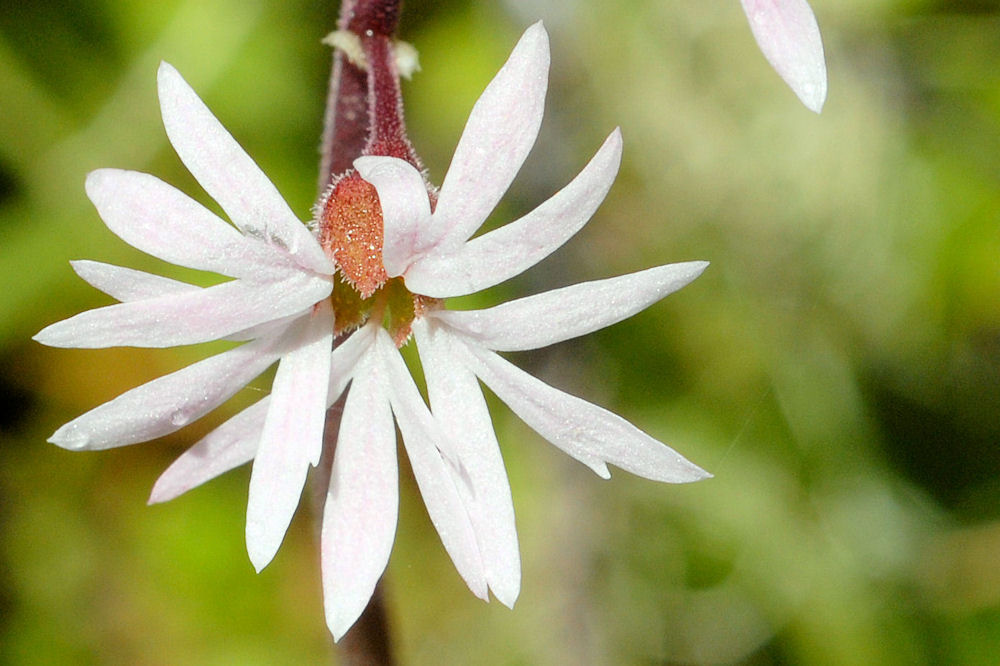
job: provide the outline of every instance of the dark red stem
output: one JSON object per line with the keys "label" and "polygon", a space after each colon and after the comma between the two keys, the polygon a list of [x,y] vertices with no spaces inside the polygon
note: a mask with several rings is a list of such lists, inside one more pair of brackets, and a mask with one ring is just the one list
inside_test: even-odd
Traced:
{"label": "dark red stem", "polygon": [[406,135],[401,92],[392,39],[378,34],[362,38],[362,44],[368,65],[368,76],[370,131],[364,153],[368,155],[385,155],[407,160],[419,171],[422,167]]}
{"label": "dark red stem", "polygon": [[338,654],[341,666],[392,666],[395,662],[390,648],[391,643],[383,596],[381,580],[376,587],[367,607],[356,623],[340,641]]}
{"label": "dark red stem", "polygon": [[340,49],[335,49],[322,139],[319,189],[322,194],[335,178],[352,167],[353,160],[362,154],[388,155],[406,159],[419,169],[421,165],[406,136],[398,72],[396,68],[393,44],[401,7],[401,0],[343,0],[337,29],[353,33],[360,40],[367,63],[367,71],[351,62]]}
{"label": "dark red stem", "polygon": [[325,191],[335,176],[351,168],[354,159],[360,156],[367,142],[368,122],[367,73],[350,63],[338,49],[335,52],[322,141],[319,186],[320,194]]}
{"label": "dark red stem", "polygon": [[[402,1],[372,0],[347,0],[344,4],[352,4],[350,15],[342,29],[346,29],[359,35],[365,35],[369,30],[373,34],[392,38],[397,30]],[[343,7],[341,17],[344,17]]]}

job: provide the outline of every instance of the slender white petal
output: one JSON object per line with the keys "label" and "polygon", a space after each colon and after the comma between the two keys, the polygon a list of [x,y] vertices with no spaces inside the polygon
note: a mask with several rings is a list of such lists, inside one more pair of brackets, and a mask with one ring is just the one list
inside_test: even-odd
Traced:
{"label": "slender white petal", "polygon": [[203,342],[222,338],[266,322],[304,311],[328,296],[332,289],[332,283],[328,277],[299,272],[279,282],[257,283],[246,280],[236,280],[196,291],[170,294],[147,300],[123,303],[90,310],[49,326],[38,333],[34,339],[43,344],[59,347],[96,348],[116,346],[165,347]]}
{"label": "slender white petal", "polygon": [[806,107],[817,113],[821,111],[827,95],[827,77],[822,39],[815,16],[806,0],[741,0],[753,34],[761,50],[769,62],[800,99]]}
{"label": "slender white petal", "polygon": [[328,406],[332,405],[339,398],[354,375],[358,373],[357,366],[368,356],[375,341],[376,326],[368,325],[359,329],[338,345],[331,355],[330,366],[330,382],[328,392]]}
{"label": "slender white petal", "polygon": [[610,463],[639,476],[658,481],[677,483],[697,481],[711,476],[670,448],[609,411],[556,389],[517,368],[491,351],[469,344],[462,344],[472,368],[482,381],[528,425],[548,441],[589,467],[605,479],[611,476],[605,463]]}
{"label": "slender white petal", "polygon": [[224,337],[223,340],[237,341],[250,340],[258,338],[273,337],[280,335],[297,319],[302,316],[301,312],[291,315],[263,323],[234,333]]}
{"label": "slender white petal", "polygon": [[265,397],[228,420],[199,441],[180,456],[168,467],[155,483],[148,502],[152,504],[168,501],[220,475],[252,460],[256,454],[262,429],[270,401],[269,397]]}
{"label": "slender white petal", "polygon": [[[247,408],[214,430],[184,453],[163,473],[154,486],[149,502],[155,503],[168,501],[201,484],[253,459],[257,451],[270,399],[269,395]],[[362,329],[338,347],[332,354],[331,372],[327,402],[327,408],[339,398],[354,372],[357,362],[370,346],[373,337],[370,330]]]}
{"label": "slender white petal", "polygon": [[394,426],[388,398],[387,379],[371,357],[362,359],[347,396],[342,417],[323,517],[321,541],[321,565],[327,623],[335,640],[339,640],[355,622],[365,608],[388,561],[395,533],[398,510],[398,480]]}
{"label": "slender white petal", "polygon": [[323,301],[310,316],[297,323],[291,350],[282,356],[272,387],[271,398],[250,480],[247,513],[246,536],[248,552],[252,563],[258,572],[270,562],[280,546],[299,501],[309,465],[317,465],[321,452],[329,383],[333,322],[332,306],[329,301]]}
{"label": "slender white petal", "polygon": [[50,442],[71,450],[97,450],[143,442],[171,433],[200,418],[226,401],[279,358],[280,349],[274,340],[265,339],[247,344],[211,357],[137,387],[63,425],[49,438]]}
{"label": "slender white petal", "polygon": [[431,233],[431,213],[427,187],[420,173],[406,161],[391,157],[366,156],[355,160],[354,165],[360,175],[378,190],[384,224],[383,263],[388,277],[396,277],[404,272],[414,257],[427,249],[423,244]]}
{"label": "slender white petal", "polygon": [[565,187],[534,210],[518,220],[469,241],[453,252],[433,252],[416,260],[405,274],[406,286],[414,292],[439,298],[469,294],[493,286],[525,271],[552,253],[584,226],[604,199],[614,180],[620,163],[622,144],[621,133],[617,128],[606,140],[598,152],[579,175]]}
{"label": "slender white petal", "polygon": [[197,291],[200,287],[175,280],[137,270],[89,260],[77,260],[69,262],[78,276],[97,289],[121,302],[135,301],[149,299],[169,294]]}
{"label": "slender white petal", "polygon": [[433,413],[444,433],[454,445],[461,465],[456,485],[468,510],[482,558],[487,583],[500,602],[511,608],[519,595],[521,572],[513,503],[509,484],[489,413],[477,379],[450,350],[454,342],[449,331],[432,320],[415,321],[414,329]]}
{"label": "slender white petal", "polygon": [[158,89],[164,125],[171,143],[184,163],[205,190],[217,201],[235,225],[248,235],[264,239],[269,243],[284,248],[301,265],[317,272],[332,273],[333,267],[312,235],[293,213],[270,180],[223,126],[176,70],[168,63],[161,63],[158,72]]}
{"label": "slender white petal", "polygon": [[283,253],[258,239],[247,237],[179,190],[149,174],[116,169],[100,169],[87,174],[86,191],[108,228],[130,245],[173,264],[214,272],[233,277],[256,277],[260,280],[265,274],[276,277],[299,268]]}
{"label": "slender white petal", "polygon": [[488,216],[512,182],[535,141],[542,120],[549,64],[548,35],[539,21],[526,30],[505,64],[474,105],[442,185],[434,215],[435,224],[443,248],[452,248],[469,238]]}
{"label": "slender white petal", "polygon": [[707,262],[695,261],[661,266],[618,277],[582,283],[515,300],[484,310],[462,311],[437,310],[428,315],[464,333],[482,346],[497,351],[519,351],[539,348],[589,333],[622,321],[689,283],[701,274],[707,266]]}
{"label": "slender white petal", "polygon": [[[72,267],[80,277],[96,288],[122,302],[138,301],[156,298],[163,295],[197,291],[204,288],[186,283],[132,269],[86,260],[70,261]],[[280,334],[300,314],[296,314],[266,322],[232,334],[222,339],[236,341],[243,341],[263,337],[273,337]]]}
{"label": "slender white petal", "polygon": [[[482,560],[468,511],[456,486],[454,461],[456,456],[453,444],[447,441],[422,399],[400,355],[385,329],[379,329],[375,350],[385,369],[391,405],[402,435],[405,448],[428,513],[438,532],[444,546],[459,573],[476,596],[488,601],[487,583]],[[449,458],[448,463],[442,453]]]}

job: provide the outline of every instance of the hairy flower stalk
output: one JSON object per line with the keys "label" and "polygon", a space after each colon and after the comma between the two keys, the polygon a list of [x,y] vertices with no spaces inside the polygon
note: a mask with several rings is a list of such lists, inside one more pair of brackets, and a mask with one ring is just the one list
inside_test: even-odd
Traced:
{"label": "hairy flower stalk", "polygon": [[[298,505],[308,470],[321,461],[329,407],[343,401],[332,464],[319,475],[326,483],[321,535],[321,564],[327,624],[336,640],[344,636],[365,609],[389,560],[398,516],[397,426],[428,514],[459,574],[475,595],[513,606],[520,590],[521,568],[510,488],[480,381],[544,438],[607,479],[609,463],[642,477],[676,484],[704,479],[709,474],[619,416],[543,383],[502,358],[499,352],[535,349],[588,333],[625,319],[692,281],[707,267],[705,261],[671,264],[537,294],[483,310],[449,311],[444,299],[484,290],[523,272],[559,248],[591,218],[610,189],[621,161],[622,139],[615,128],[577,177],[524,217],[474,238],[515,177],[535,142],[542,119],[549,64],[548,36],[540,23],[529,27],[473,109],[440,189],[431,186],[405,133],[399,84],[400,68],[415,63],[407,48],[393,40],[399,3],[361,1],[348,4],[330,41],[338,51],[324,147],[324,190],[309,228],[297,219],[266,177],[171,66],[161,65],[158,80],[164,126],[181,160],[226,213],[231,225],[152,175],[104,168],[88,176],[87,191],[108,227],[128,243],[164,260],[232,278],[208,289],[104,263],[74,262],[80,276],[121,303],[85,312],[40,331],[37,341],[63,347],[166,346],[226,338],[245,343],[125,393],[64,425],[49,440],[70,450],[97,449],[142,442],[171,433],[216,408],[269,366],[278,363],[271,393],[219,426],[178,458],[155,483],[150,502],[167,501],[240,464],[252,461],[246,528],[247,553],[258,572],[274,558]],[[428,408],[398,350],[414,336],[427,383]],[[358,146],[358,109],[365,111],[364,143]]]}
{"label": "hairy flower stalk", "polygon": [[[417,159],[407,140],[402,120],[402,104],[395,64],[390,56],[400,13],[400,0],[343,0],[337,30],[326,38],[326,43],[335,46],[321,151],[320,176],[320,192],[325,191],[336,176],[350,170],[354,160],[364,152],[368,154],[383,154]],[[374,67],[366,67],[370,55],[378,55]],[[373,150],[373,141],[387,144]]]}

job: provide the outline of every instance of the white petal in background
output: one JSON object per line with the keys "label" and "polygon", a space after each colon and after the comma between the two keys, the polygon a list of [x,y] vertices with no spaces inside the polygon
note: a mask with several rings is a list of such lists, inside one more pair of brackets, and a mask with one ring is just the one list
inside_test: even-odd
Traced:
{"label": "white petal in background", "polygon": [[470,237],[493,210],[515,177],[536,139],[543,114],[549,64],[549,47],[547,34],[540,21],[526,30],[505,64],[487,87],[474,106],[455,151],[450,167],[442,183],[434,216],[443,249],[453,249]]}
{"label": "white petal in background", "polygon": [[708,262],[695,261],[661,266],[618,277],[582,283],[507,302],[489,309],[466,311],[441,310],[430,313],[429,317],[462,331],[486,348],[498,351],[518,351],[535,349],[596,331],[626,319],[691,282],[707,268]]}
{"label": "white petal in background", "polygon": [[677,483],[697,481],[711,476],[669,447],[651,437],[612,412],[558,390],[517,368],[494,353],[471,344],[462,343],[455,349],[465,349],[471,367],[484,383],[528,425],[551,443],[588,466],[605,479],[611,476],[605,463],[610,463],[636,475],[658,481]]}
{"label": "white petal in background", "polygon": [[363,612],[388,562],[394,538],[398,512],[398,480],[395,431],[387,393],[386,379],[380,372],[374,359],[369,357],[361,360],[347,396],[342,417],[323,517],[321,540],[321,565],[327,623],[335,640],[339,640]]}
{"label": "white petal in background", "polygon": [[317,464],[321,453],[330,374],[330,356],[332,344],[333,314],[330,302],[324,301],[289,334],[291,350],[282,356],[272,386],[269,406],[251,476],[249,488],[246,531],[248,554],[258,572],[266,566],[276,553],[298,504],[309,466]]}
{"label": "white petal in background", "polygon": [[332,274],[333,267],[315,238],[298,219],[272,183],[259,167],[215,117],[194,91],[171,65],[162,62],[158,71],[158,86],[162,116],[167,135],[182,161],[204,189],[222,207],[233,223],[245,233],[283,248],[302,266],[321,273]]}
{"label": "white petal in background", "polygon": [[446,328],[428,319],[420,319],[413,325],[434,416],[453,444],[461,467],[456,473],[456,485],[467,507],[481,555],[487,583],[498,601],[511,608],[519,595],[521,572],[513,503],[508,479],[490,415],[477,379],[450,350],[454,342]]}
{"label": "white petal in background", "polygon": [[761,50],[769,62],[800,99],[806,107],[817,113],[821,111],[827,95],[827,77],[823,45],[818,25],[814,13],[806,0],[741,0],[753,34]]}
{"label": "white petal in background", "polygon": [[598,152],[576,178],[544,203],[520,219],[469,241],[453,252],[432,252],[414,262],[405,276],[406,287],[417,293],[440,298],[469,294],[496,285],[530,268],[561,246],[587,223],[607,194],[616,176],[620,162],[622,145],[621,132],[616,129],[606,140]]}

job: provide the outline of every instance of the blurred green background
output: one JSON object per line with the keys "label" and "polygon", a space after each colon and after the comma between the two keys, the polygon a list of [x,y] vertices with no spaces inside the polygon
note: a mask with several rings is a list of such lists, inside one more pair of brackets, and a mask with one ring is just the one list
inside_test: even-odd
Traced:
{"label": "blurred green background", "polygon": [[[617,471],[607,483],[549,446],[497,403],[492,404],[514,493],[524,564],[523,592],[514,611],[476,600],[465,588],[443,550],[403,462],[400,528],[385,584],[397,651],[405,664],[996,664],[1000,658],[1000,63],[1000,7],[991,1],[813,0],[827,49],[831,94],[821,117],[804,109],[759,55],[737,1],[413,2],[405,7],[400,34],[419,49],[424,70],[404,86],[411,138],[439,183],[470,107],[528,24],[543,17],[551,37],[553,62],[543,134],[493,223],[514,219],[570,180],[617,124],[627,143],[620,178],[594,220],[566,247],[527,274],[476,299],[477,304],[674,261],[706,258],[713,264],[697,282],[629,321],[590,336],[512,359],[553,384],[613,409],[714,473],[715,479],[689,486],[660,485]],[[0,535],[0,663],[259,664],[324,663],[334,659],[322,613],[317,551],[306,501],[274,563],[255,576],[243,546],[248,469],[237,470],[164,506],[144,505],[154,479],[183,449],[269,385],[266,376],[218,413],[161,441],[96,453],[69,453],[44,442],[56,426],[129,388],[204,356],[209,349],[54,351],[29,340],[40,327],[109,300],[74,277],[67,260],[86,257],[198,280],[135,252],[105,229],[83,193],[84,174],[102,165],[150,171],[210,204],[168,146],[158,115],[154,75],[160,59],[174,63],[305,219],[314,200],[317,153],[330,55],[318,40],[336,24],[336,4],[295,0],[165,0],[158,3],[48,0],[0,7]]]}

